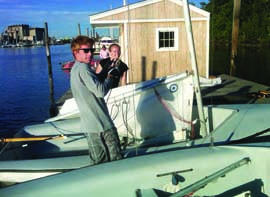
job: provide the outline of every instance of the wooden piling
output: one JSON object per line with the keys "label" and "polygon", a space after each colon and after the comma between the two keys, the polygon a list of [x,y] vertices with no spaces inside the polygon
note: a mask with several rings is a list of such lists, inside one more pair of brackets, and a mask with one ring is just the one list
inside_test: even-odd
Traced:
{"label": "wooden piling", "polygon": [[80,23],[78,23],[78,35],[81,35],[81,32]]}
{"label": "wooden piling", "polygon": [[51,60],[50,51],[49,42],[48,27],[47,22],[45,22],[45,38],[46,54],[47,58],[48,68],[49,77],[52,78],[52,67]]}
{"label": "wooden piling", "polygon": [[235,59],[237,56],[238,37],[239,31],[239,22],[240,14],[241,0],[234,0],[233,20],[232,34],[231,51],[231,60],[230,75],[233,76],[235,75],[236,66],[235,63]]}
{"label": "wooden piling", "polygon": [[88,38],[89,36],[89,28],[87,28],[86,31]]}
{"label": "wooden piling", "polygon": [[52,69],[51,57],[50,52],[49,41],[48,26],[46,21],[45,23],[45,40],[46,52],[48,67],[48,77],[50,89],[50,101],[51,99],[50,115],[51,117],[55,116],[58,112],[57,112],[55,107],[54,90],[53,76]]}

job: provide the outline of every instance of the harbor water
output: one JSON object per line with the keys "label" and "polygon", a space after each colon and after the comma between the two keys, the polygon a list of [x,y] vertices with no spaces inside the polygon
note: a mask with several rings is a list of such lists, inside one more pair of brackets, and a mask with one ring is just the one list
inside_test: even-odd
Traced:
{"label": "harbor water", "polygon": [[[235,63],[236,67],[234,76],[239,78],[258,83],[263,85],[270,86],[270,46],[262,46],[258,47],[252,46],[246,47],[240,46],[238,47],[237,56],[235,59]],[[210,66],[209,70],[209,74],[212,75],[225,74],[230,75],[230,68],[231,50],[230,46],[214,46],[216,47],[211,46],[209,62]]]}
{"label": "harbor water", "polygon": [[[12,136],[16,132],[25,126],[42,123],[51,116],[50,109],[54,101],[60,98],[70,87],[69,80],[69,74],[61,69],[61,63],[71,60],[72,58],[71,52],[68,44],[64,45],[60,45],[50,46],[53,76],[53,92],[51,91],[50,86],[48,72],[48,66],[45,47],[5,48],[0,48],[0,132],[8,136]],[[237,62],[236,75],[234,76],[244,79],[259,83],[265,85],[270,86],[270,82],[269,78],[270,72],[270,47],[259,48],[255,47],[246,47],[239,49]],[[230,74],[230,51],[229,47],[214,47],[210,53],[210,66],[209,75]]]}
{"label": "harbor water", "polygon": [[15,132],[27,125],[37,124],[42,122],[46,119],[50,117],[50,108],[54,99],[57,100],[69,87],[69,74],[61,69],[61,63],[72,59],[70,48],[68,44],[66,45],[56,45],[50,47],[51,54],[53,86],[53,92],[51,91],[51,87],[49,82],[48,67],[46,52],[46,47],[32,47],[10,48],[0,48],[0,128],[0,132],[11,135]]}

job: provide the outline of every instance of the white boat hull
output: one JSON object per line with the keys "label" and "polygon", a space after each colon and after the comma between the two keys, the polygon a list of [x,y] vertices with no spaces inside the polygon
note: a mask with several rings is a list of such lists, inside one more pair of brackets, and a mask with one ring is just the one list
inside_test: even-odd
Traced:
{"label": "white boat hull", "polygon": [[174,194],[177,196],[191,195],[196,196],[214,196],[218,195],[229,196],[245,196],[249,194],[252,196],[270,196],[270,186],[269,181],[270,175],[267,168],[270,164],[270,154],[269,143],[266,144],[256,144],[247,146],[234,146],[204,147],[191,149],[170,151],[131,158],[79,169],[47,177],[1,189],[0,190],[0,196],[14,196],[22,194],[29,197],[44,194],[47,196],[72,196],[77,195],[86,196],[90,194],[94,196],[159,196],[162,194],[168,196]]}
{"label": "white boat hull", "polygon": [[[26,127],[21,134],[24,136],[38,136],[43,135],[56,136],[62,133],[66,138],[46,140],[47,141],[16,143],[10,143],[0,155],[0,159],[5,161],[0,161],[0,182],[7,182],[16,183],[34,179],[50,175],[56,173],[62,173],[64,169],[71,169],[78,168],[90,165],[88,154],[88,146],[83,134],[80,131],[80,122],[79,118],[65,120]],[[165,146],[142,149],[142,144],[138,144],[136,151],[131,154],[136,155],[140,155],[167,148],[190,148],[207,144],[207,146],[223,144],[227,144],[233,141],[255,135],[264,130],[270,128],[270,124],[268,120],[270,116],[270,104],[247,104],[243,105],[229,105],[217,106],[205,109],[208,118],[213,123],[208,127],[212,129],[211,135],[205,137],[201,139],[189,140]],[[82,162],[78,164],[78,158]],[[27,167],[33,171],[27,171]],[[130,157],[130,152],[126,157]],[[149,144],[153,145],[153,142]]]}
{"label": "white boat hull", "polygon": [[[146,139],[150,139],[159,136],[164,135],[165,138],[170,138],[175,132],[190,128],[190,124],[192,109],[193,99],[192,76],[185,73],[179,74],[147,81],[141,83],[124,86],[112,89],[112,91],[107,94],[105,98],[111,116],[118,130],[119,135],[123,137],[127,137],[141,140]],[[58,120],[75,118],[80,116],[75,100],[73,98],[66,101],[62,107],[58,116],[47,120],[46,122],[54,122]],[[170,114],[169,109],[164,106],[162,102],[166,102],[167,106],[170,106],[182,119],[180,120],[174,117]],[[182,135],[179,140],[185,140],[185,135]]]}
{"label": "white boat hull", "polygon": [[87,166],[89,165],[90,159],[88,155],[81,155],[83,156],[61,157],[45,159],[27,160],[22,160],[0,161],[0,184],[2,188],[4,184],[5,185],[10,185],[35,179],[39,178],[72,170]]}
{"label": "white boat hull", "polygon": [[[9,143],[1,154],[0,156],[0,160],[12,160],[40,158],[49,158],[61,156],[67,156],[87,154],[88,148],[87,142],[83,134],[80,130],[80,118],[74,118],[65,120],[34,125],[25,127],[16,137],[41,136],[55,136],[64,135],[65,138],[45,140],[46,141],[30,142],[17,142]],[[255,134],[260,131],[270,128],[270,123],[267,118],[270,117],[270,104],[242,104],[238,105],[222,105],[205,107],[204,109],[208,122],[207,127],[212,134],[200,139],[199,135],[200,131],[200,120],[194,126],[195,140],[188,139],[181,141],[184,146],[189,146],[212,142],[223,142],[226,140],[236,140]],[[136,145],[137,147],[154,146],[178,142],[178,140],[173,137],[170,143],[164,140],[164,134],[151,139],[143,141]],[[193,110],[193,118],[198,118],[198,115]]]}
{"label": "white boat hull", "polygon": [[[189,86],[191,82],[189,77],[182,75],[179,80],[170,80],[160,79],[153,83],[145,82],[143,87],[145,91],[140,91],[135,95],[137,102],[132,101],[133,96],[126,96],[134,94],[132,86],[126,86],[133,91],[117,91],[113,100],[109,102],[110,110],[114,112],[114,105],[121,106],[126,102],[133,106],[137,106],[137,110],[127,109],[124,107],[120,107],[116,110],[120,115],[114,117],[120,136],[126,136],[139,139],[150,137],[134,145],[140,150],[146,150],[151,153],[151,148],[145,149],[139,148],[169,144],[168,146],[181,148],[199,146],[205,144],[225,144],[233,140],[238,140],[247,137],[265,129],[270,128],[270,124],[268,120],[270,116],[270,104],[252,104],[230,105],[206,106],[204,109],[207,121],[207,127],[211,134],[200,139],[200,121],[190,125],[191,121],[199,119],[195,106],[190,106],[192,103],[192,96],[186,96],[185,91],[185,86]],[[49,121],[43,124],[28,126],[21,130],[15,137],[20,137],[47,136],[52,138],[46,140],[33,142],[28,141],[9,143],[0,154],[0,181],[5,182],[21,182],[38,178],[56,173],[62,173],[64,168],[68,170],[75,168],[79,168],[90,164],[88,156],[88,145],[83,133],[80,130],[80,117],[75,117],[56,121]],[[123,111],[128,111],[126,120],[128,124],[123,124]],[[80,155],[83,159],[83,164],[75,162]],[[70,162],[64,162],[60,170],[58,163],[60,163],[64,159]],[[127,125],[132,129],[133,133],[127,132]],[[181,99],[181,105],[173,99]],[[53,138],[62,134],[65,138]],[[197,140],[189,139],[193,134]],[[28,171],[24,166],[29,166],[32,170]],[[175,97],[165,97],[171,95],[166,93],[169,92]],[[169,83],[162,83],[166,80]],[[165,104],[161,104],[165,99]],[[177,110],[172,110],[175,106]],[[172,92],[168,90],[177,90]],[[172,144],[176,142],[182,143]],[[187,106],[187,113],[185,110]],[[149,133],[142,133],[146,131]]]}

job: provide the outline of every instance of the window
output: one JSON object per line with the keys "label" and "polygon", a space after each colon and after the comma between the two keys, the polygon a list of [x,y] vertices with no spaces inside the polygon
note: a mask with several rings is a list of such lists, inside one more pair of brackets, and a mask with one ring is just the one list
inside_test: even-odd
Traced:
{"label": "window", "polygon": [[156,31],[156,50],[159,51],[172,51],[178,50],[178,28],[157,28]]}

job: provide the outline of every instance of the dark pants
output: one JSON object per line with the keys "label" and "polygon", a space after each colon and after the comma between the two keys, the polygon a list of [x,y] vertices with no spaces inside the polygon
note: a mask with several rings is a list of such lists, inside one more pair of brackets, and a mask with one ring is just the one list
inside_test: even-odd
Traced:
{"label": "dark pants", "polygon": [[90,159],[91,159],[94,165],[96,164],[103,163],[111,161],[118,160],[122,158],[121,151],[120,142],[118,134],[116,128],[112,128],[112,129],[99,133],[86,133],[86,137],[88,142]]}

